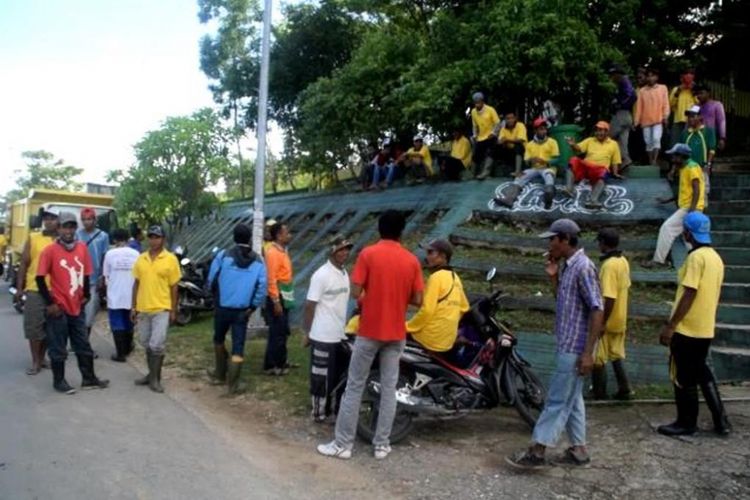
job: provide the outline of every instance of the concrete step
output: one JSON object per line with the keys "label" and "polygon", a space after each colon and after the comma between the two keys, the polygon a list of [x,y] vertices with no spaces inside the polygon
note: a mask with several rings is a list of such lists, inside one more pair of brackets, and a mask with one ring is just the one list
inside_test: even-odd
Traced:
{"label": "concrete step", "polygon": [[712,228],[711,237],[714,245],[720,247],[735,247],[750,246],[750,232],[744,231],[717,231]]}
{"label": "concrete step", "polygon": [[750,284],[746,283],[726,283],[725,281],[721,291],[721,302],[729,303],[750,304]]}
{"label": "concrete step", "polygon": [[722,201],[727,200],[746,200],[750,199],[750,187],[712,187],[709,196],[710,200]]}
{"label": "concrete step", "polygon": [[750,212],[750,200],[741,200],[733,201],[711,201],[707,207],[706,212],[709,216],[722,215],[741,215]]}
{"label": "concrete step", "polygon": [[624,174],[627,178],[633,179],[640,178],[652,178],[657,179],[661,177],[660,173],[660,169],[658,166],[648,165],[632,165],[627,168]]}
{"label": "concrete step", "polygon": [[717,247],[716,250],[721,257],[725,265],[750,265],[750,250],[746,247]]}
{"label": "concrete step", "polygon": [[717,314],[717,321],[724,323],[739,324],[750,324],[750,304],[745,304],[729,302],[720,302]]}
{"label": "concrete step", "polygon": [[725,265],[725,280],[734,283],[750,283],[750,266],[744,265]]}
{"label": "concrete step", "polygon": [[712,359],[715,373],[718,379],[723,381],[732,380],[746,380],[750,378],[750,348],[730,347],[715,347],[711,349]]}
{"label": "concrete step", "polygon": [[744,174],[731,175],[723,174],[716,175],[712,175],[711,180],[711,187],[750,187],[750,175]]}
{"label": "concrete step", "polygon": [[719,215],[711,217],[711,225],[712,229],[720,230],[750,231],[750,216],[746,215]]}
{"label": "concrete step", "polygon": [[714,343],[718,346],[729,347],[750,347],[750,325],[744,324],[717,323],[715,333]]}

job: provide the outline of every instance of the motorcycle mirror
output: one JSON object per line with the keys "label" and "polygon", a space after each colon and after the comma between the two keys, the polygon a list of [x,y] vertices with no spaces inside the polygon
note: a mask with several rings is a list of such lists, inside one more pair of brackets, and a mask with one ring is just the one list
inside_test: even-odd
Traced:
{"label": "motorcycle mirror", "polygon": [[497,272],[497,268],[495,267],[490,268],[487,273],[485,278],[487,282],[491,282],[496,276]]}
{"label": "motorcycle mirror", "polygon": [[183,247],[180,245],[176,245],[178,246],[174,247],[173,253],[179,256],[184,255],[184,252],[185,254]]}
{"label": "motorcycle mirror", "polygon": [[214,255],[220,251],[220,248],[218,246],[214,246],[212,249],[212,254],[214,254]]}
{"label": "motorcycle mirror", "polygon": [[180,262],[180,263],[182,266],[186,266],[190,264],[190,262],[191,262],[189,258],[183,258]]}

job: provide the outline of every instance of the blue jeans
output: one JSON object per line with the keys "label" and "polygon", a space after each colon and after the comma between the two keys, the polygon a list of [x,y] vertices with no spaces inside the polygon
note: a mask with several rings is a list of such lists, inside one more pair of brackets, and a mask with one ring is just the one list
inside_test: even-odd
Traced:
{"label": "blue jeans", "polygon": [[373,175],[373,185],[378,185],[380,182],[382,177],[385,175],[385,180],[388,186],[392,184],[394,175],[395,167],[394,163],[390,163],[381,167],[374,164]]}
{"label": "blue jeans", "polygon": [[543,411],[535,425],[532,438],[534,442],[551,448],[556,445],[563,430],[567,431],[570,443],[575,446],[583,446],[586,442],[586,433],[585,410],[583,395],[583,377],[578,375],[576,365],[579,355],[574,353],[565,353],[557,352],[556,357],[556,363],[555,370],[550,380],[548,394]]}
{"label": "blue jeans", "polygon": [[214,335],[213,340],[215,345],[223,345],[224,343],[227,331],[231,328],[232,344],[232,355],[243,357],[246,337],[248,318],[248,309],[236,309],[217,307],[215,311],[214,322]]}
{"label": "blue jeans", "polygon": [[45,324],[48,354],[51,361],[55,362],[60,361],[65,361],[67,358],[67,344],[69,339],[72,348],[78,356],[93,356],[93,352],[88,339],[85,317],[83,310],[78,316],[72,316],[65,313],[57,317],[52,317],[46,314],[46,322]]}

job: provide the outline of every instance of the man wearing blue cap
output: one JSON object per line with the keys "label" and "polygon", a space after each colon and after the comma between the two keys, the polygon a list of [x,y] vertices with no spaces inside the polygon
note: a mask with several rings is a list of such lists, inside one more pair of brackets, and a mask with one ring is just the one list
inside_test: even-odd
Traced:
{"label": "man wearing blue cap", "polygon": [[[643,267],[650,268],[668,265],[666,261],[674,241],[683,232],[683,222],[686,216],[690,213],[703,211],[705,204],[705,179],[700,165],[691,159],[691,149],[687,144],[677,143],[667,152],[671,157],[673,168],[679,172],[679,182],[677,200],[677,209],[660,227],[656,248],[652,260],[642,263]],[[668,203],[674,200],[674,197],[657,200],[661,203]]]}
{"label": "man wearing blue cap", "polygon": [[731,428],[721,400],[714,376],[706,361],[715,327],[715,322],[724,273],[724,266],[719,254],[711,247],[710,218],[697,211],[687,215],[684,220],[684,237],[691,249],[678,274],[679,284],[671,317],[660,333],[660,343],[670,348],[670,375],[673,382],[677,412],[677,419],[671,424],[659,426],[657,432],[668,436],[691,435],[697,431],[697,420],[699,409],[697,386],[701,388],[706,403],[712,415],[715,432],[720,435],[729,435]]}

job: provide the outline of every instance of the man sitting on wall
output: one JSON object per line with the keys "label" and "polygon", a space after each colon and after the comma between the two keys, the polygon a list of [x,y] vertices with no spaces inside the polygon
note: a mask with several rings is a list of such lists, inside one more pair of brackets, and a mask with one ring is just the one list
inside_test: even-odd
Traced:
{"label": "man sitting on wall", "polygon": [[610,125],[605,121],[598,121],[594,129],[594,136],[577,143],[571,138],[567,138],[567,142],[576,154],[584,154],[585,158],[573,157],[569,163],[569,169],[566,173],[566,185],[565,192],[571,197],[575,197],[574,183],[587,179],[593,188],[585,207],[591,209],[599,209],[603,206],[600,199],[605,187],[605,179],[609,177],[622,178],[619,174],[619,167],[622,162],[618,143],[609,137]]}
{"label": "man sitting on wall", "polygon": [[421,183],[428,177],[433,175],[431,154],[428,148],[424,144],[423,137],[418,134],[413,137],[413,147],[408,149],[396,162],[405,168],[406,175],[413,177],[417,183]]}
{"label": "man sitting on wall", "polygon": [[524,124],[518,121],[515,112],[510,112],[505,115],[505,124],[500,130],[499,141],[499,151],[500,159],[503,163],[514,166],[514,173],[513,175],[517,177],[521,175],[525,146],[528,141],[526,128]]}
{"label": "man sitting on wall", "polygon": [[472,152],[471,143],[460,127],[456,127],[452,135],[450,154],[442,156],[439,159],[441,174],[444,180],[455,181],[460,181],[464,171],[468,170],[471,166],[472,160]]}

